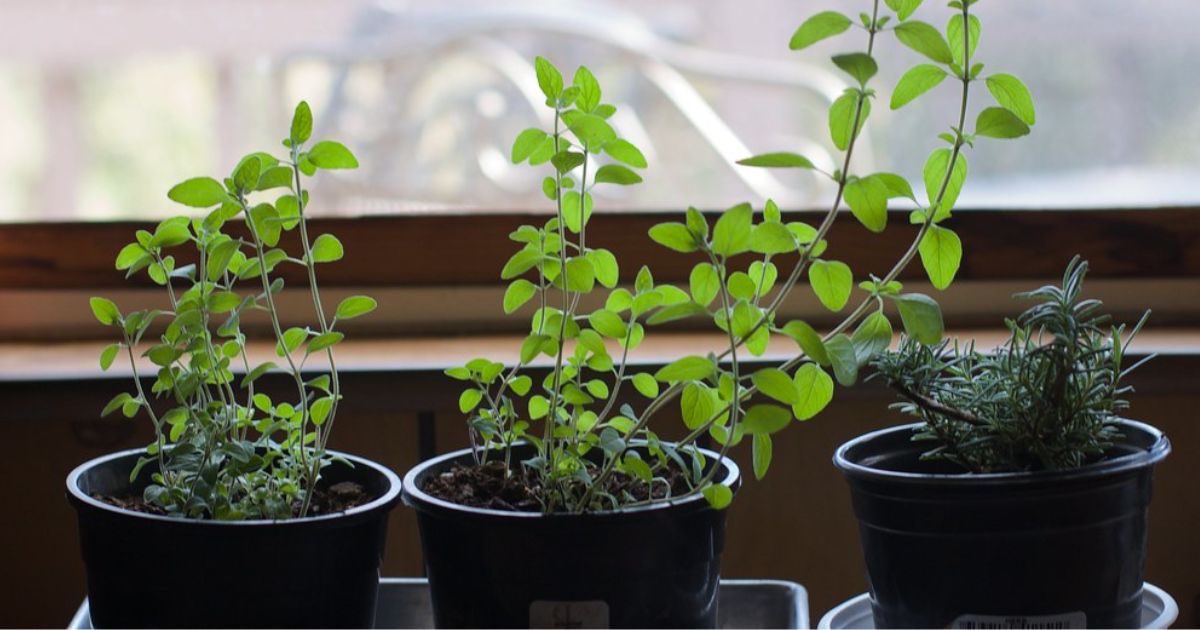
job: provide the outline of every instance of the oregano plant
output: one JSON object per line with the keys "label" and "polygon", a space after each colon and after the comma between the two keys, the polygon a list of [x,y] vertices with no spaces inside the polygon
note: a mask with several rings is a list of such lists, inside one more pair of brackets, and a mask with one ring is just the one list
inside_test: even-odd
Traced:
{"label": "oregano plant", "polygon": [[[933,297],[904,291],[897,277],[919,255],[933,287],[945,290],[958,271],[963,251],[958,237],[947,224],[968,172],[965,151],[981,138],[1014,138],[1028,134],[1035,119],[1032,98],[1020,81],[1008,74],[985,75],[975,56],[981,23],[971,10],[978,0],[952,1],[945,30],[912,18],[921,0],[886,0],[886,9],[876,0],[856,20],[829,10],[801,23],[789,45],[799,50],[857,27],[862,32],[861,49],[832,56],[832,63],[848,76],[850,87],[829,107],[829,137],[842,156],[840,168],[826,173],[805,156],[782,150],[740,160],[745,166],[808,169],[834,181],[837,193],[818,224],[787,220],[778,205],[768,199],[760,213],[745,202],[723,212],[714,221],[690,207],[681,221],[656,224],[648,234],[654,242],[697,259],[685,288],[657,282],[647,267],[634,274],[632,285],[620,286],[620,267],[611,253],[586,240],[596,186],[639,184],[646,158],[607,122],[616,108],[603,102],[601,89],[592,73],[581,66],[569,85],[550,61],[536,59],[537,79],[555,120],[551,129],[530,128],[517,136],[511,158],[547,171],[542,188],[556,212],[544,225],[524,225],[509,236],[520,245],[500,274],[510,282],[503,301],[508,314],[533,301],[531,327],[514,366],[479,358],[446,373],[469,384],[460,397],[460,411],[468,413],[476,462],[535,482],[537,503],[546,512],[579,512],[627,507],[703,494],[712,506],[723,509],[733,497],[729,488],[712,482],[720,463],[707,461],[696,442],[707,434],[720,446],[718,459],[746,438],[752,440],[754,476],[764,477],[772,460],[772,434],[816,415],[832,400],[836,386],[851,386],[870,359],[890,345],[894,333],[888,311],[894,309],[909,337],[936,344],[944,334],[941,311]],[[923,168],[924,200],[899,173],[855,173],[853,155],[871,113],[880,35],[889,32],[903,45],[931,60],[907,71],[895,87],[890,105],[898,110],[951,77],[961,97],[948,131],[937,136],[947,145],[933,150]],[[843,206],[871,233],[887,229],[890,201],[903,198],[914,205],[908,220],[915,228],[911,245],[890,269],[856,275],[849,265],[829,255],[829,235]],[[645,339],[646,327],[691,317],[707,318],[726,340],[724,348],[680,358],[653,373],[630,370],[627,357]],[[790,294],[804,281],[827,310],[849,314],[824,335],[803,320],[777,321],[777,311]],[[748,370],[742,353],[763,356],[772,335],[786,336],[797,343],[798,354],[779,366]],[[687,433],[680,441],[664,442],[651,427],[656,414],[677,401]],[[995,99],[968,128],[968,95],[981,79]],[[550,374],[536,383],[525,371],[540,354],[554,360]],[[630,385],[647,400],[643,406],[616,405],[617,396]],[[605,306],[588,312],[581,309],[582,296],[606,290]],[[521,440],[534,445],[536,456],[513,462],[513,446]]]}
{"label": "oregano plant", "polygon": [[[309,142],[314,121],[307,102],[296,106],[282,159],[261,151],[243,157],[227,178],[195,177],[170,188],[168,198],[183,205],[209,211],[202,217],[177,216],[160,222],[153,232],[139,229],[134,240],[119,251],[115,266],[129,277],[143,272],[166,292],[162,308],[122,313],[111,300],[94,296],[90,301],[95,318],[118,331],[121,340],[103,349],[99,363],[105,371],[121,356],[132,366],[134,391],[118,394],[101,412],[106,416],[119,410],[130,419],[143,412],[153,424],[155,438],[131,473],[131,483],[152,463],[143,497],[146,506],[171,515],[228,520],[293,518],[309,515],[322,469],[336,459],[326,448],[342,396],[334,352],[344,336],[338,324],[376,309],[376,300],[362,295],[346,298],[329,312],[317,283],[317,268],[343,258],[343,244],[332,234],[311,235],[308,223],[309,194],[304,182],[320,169],[353,169],[359,165],[351,151],[336,141]],[[311,299],[313,323],[309,326],[284,328],[277,299],[285,284],[281,271],[286,265],[302,270]],[[264,311],[270,322],[277,361],[251,364],[240,322],[253,311]],[[255,388],[257,380],[280,365],[294,383],[294,395],[278,402]],[[145,357],[157,367],[149,392],[144,388],[137,357]],[[308,378],[303,370],[312,359],[325,360],[329,372]],[[282,247],[284,239],[297,243],[291,252]]]}

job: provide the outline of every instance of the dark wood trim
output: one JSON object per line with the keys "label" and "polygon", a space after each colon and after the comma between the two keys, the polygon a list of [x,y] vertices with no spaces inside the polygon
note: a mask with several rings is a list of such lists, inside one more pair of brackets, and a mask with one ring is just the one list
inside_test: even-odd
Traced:
{"label": "dark wood trim", "polygon": [[[1058,275],[1070,255],[1078,253],[1090,260],[1095,276],[1115,278],[1200,278],[1200,208],[1166,208],[1129,210],[960,210],[948,225],[961,234],[966,250],[960,280],[986,280],[1046,278]],[[500,284],[499,270],[516,246],[506,236],[520,224],[543,221],[543,215],[507,212],[501,213],[414,215],[314,219],[311,224],[312,235],[333,232],[346,244],[346,259],[321,269],[325,286],[412,286]],[[0,289],[114,288],[131,286],[112,265],[116,252],[150,222],[113,222],[105,223],[0,223]],[[680,219],[680,213],[633,212],[596,214],[589,227],[588,243],[611,249],[622,263],[624,278],[646,263],[660,280],[685,281],[696,258],[672,252],[652,243],[645,233],[657,222]],[[860,274],[885,272],[908,246],[916,228],[906,225],[904,213],[896,212],[890,228],[881,235],[869,234],[848,215],[840,216],[831,235],[831,255],[852,265]],[[919,264],[911,265],[903,277],[916,278],[923,275]],[[791,218],[818,218],[818,213],[793,213]]]}

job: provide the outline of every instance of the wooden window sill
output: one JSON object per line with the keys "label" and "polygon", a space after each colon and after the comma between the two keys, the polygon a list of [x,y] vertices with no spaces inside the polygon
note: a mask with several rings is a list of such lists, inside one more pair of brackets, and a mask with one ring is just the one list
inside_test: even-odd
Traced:
{"label": "wooden window sill", "polygon": [[[462,364],[475,357],[486,357],[507,362],[515,360],[521,337],[513,334],[497,335],[351,339],[337,346],[337,357],[340,370],[349,372],[396,371],[431,372]],[[108,372],[100,371],[97,357],[106,342],[84,341],[45,343],[12,342],[0,344],[0,382],[25,382],[79,380],[129,377],[131,371],[126,361],[119,359]],[[706,333],[662,333],[651,336],[630,356],[630,363],[636,365],[658,365],[688,354],[702,355],[722,348],[723,335]],[[1135,355],[1158,354],[1200,357],[1200,328],[1164,328],[1144,330],[1137,338],[1131,351]],[[980,348],[993,348],[1006,338],[1006,331],[999,329],[965,329],[953,334],[961,340],[974,340]],[[795,347],[786,338],[774,338],[765,355],[757,358],[742,354],[752,362],[780,362],[794,355]],[[273,345],[266,342],[251,342],[250,353],[252,364],[275,359]],[[155,369],[145,358],[139,358],[139,370],[152,375]],[[324,370],[324,362],[315,359],[306,367],[315,371]],[[549,366],[549,358],[542,357],[534,365]],[[609,352],[618,353],[615,345]]]}

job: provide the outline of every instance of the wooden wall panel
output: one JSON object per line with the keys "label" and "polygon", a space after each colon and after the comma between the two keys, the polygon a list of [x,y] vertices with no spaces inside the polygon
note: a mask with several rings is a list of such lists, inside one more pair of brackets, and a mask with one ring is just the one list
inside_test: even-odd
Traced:
{"label": "wooden wall panel", "polygon": [[[144,423],[94,421],[98,409],[124,384],[114,379],[55,383],[0,383],[6,456],[0,459],[0,475],[17,488],[10,492],[3,525],[5,570],[0,578],[0,626],[57,626],[65,623],[85,592],[73,513],[64,499],[63,481],[68,471],[83,460],[109,451],[141,445],[149,439]],[[748,478],[730,512],[724,571],[725,576],[790,579],[808,588],[814,623],[826,609],[866,588],[848,488],[829,460],[837,445],[857,434],[904,420],[885,408],[892,397],[878,385],[868,384],[840,393],[825,414],[777,435],[772,471],[761,483]],[[1171,436],[1175,450],[1158,471],[1152,509],[1148,579],[1167,589],[1180,601],[1180,626],[1198,626],[1197,606],[1200,589],[1200,538],[1195,536],[1195,524],[1200,521],[1200,493],[1196,489],[1195,462],[1200,461],[1200,423],[1195,422],[1195,409],[1200,406],[1200,356],[1162,356],[1134,376],[1133,416],[1156,424]],[[335,445],[386,463],[402,475],[418,459],[418,411],[434,410],[435,449],[442,452],[466,446],[464,423],[455,408],[458,387],[440,374],[428,372],[360,372],[344,376],[348,398],[335,433]],[[389,575],[418,575],[422,567],[413,513],[401,505],[393,514],[384,571]],[[749,476],[749,454],[741,449],[734,454]]]}

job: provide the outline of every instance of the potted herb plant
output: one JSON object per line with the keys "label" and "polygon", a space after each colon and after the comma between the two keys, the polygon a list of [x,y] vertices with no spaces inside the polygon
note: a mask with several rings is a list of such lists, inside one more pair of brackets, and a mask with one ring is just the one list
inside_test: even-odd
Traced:
{"label": "potted herb plant", "polygon": [[[852,86],[829,108],[831,142],[844,154],[839,168],[824,170],[802,155],[777,151],[745,159],[743,166],[808,169],[835,182],[836,198],[817,226],[786,219],[769,199],[759,217],[747,203],[725,210],[715,221],[690,208],[683,222],[659,223],[648,232],[653,242],[698,258],[685,289],[656,281],[647,267],[623,278],[616,258],[587,235],[597,186],[638,184],[647,159],[607,122],[616,109],[603,101],[600,85],[587,67],[578,68],[569,84],[551,62],[538,57],[534,68],[554,125],[522,131],[513,145],[512,161],[546,169],[542,187],[556,213],[542,225],[524,225],[509,235],[518,248],[500,272],[510,282],[502,304],[507,314],[530,304],[530,328],[512,365],[481,357],[446,372],[464,384],[458,407],[469,419],[471,446],[419,464],[405,476],[405,501],[417,509],[437,625],[523,627],[571,622],[589,626],[713,627],[725,512],[742,479],[728,449],[750,439],[754,475],[765,476],[772,458],[771,434],[818,414],[832,399],[835,381],[849,386],[872,355],[891,344],[893,332],[886,308],[895,308],[909,334],[934,343],[942,336],[941,312],[933,298],[904,291],[896,277],[918,255],[939,290],[951,284],[961,258],[961,241],[945,224],[966,178],[966,150],[980,137],[1013,138],[1027,134],[1033,121],[1032,99],[1017,78],[999,73],[985,79],[998,105],[983,109],[968,132],[966,94],[981,77],[982,65],[972,61],[979,26],[967,3],[951,2],[950,42],[927,23],[911,19],[920,1],[887,0],[888,14],[877,0],[861,19],[865,51],[833,56],[833,63],[850,77]],[[872,108],[876,39],[884,31],[937,63],[914,67],[897,84],[890,105],[900,108],[952,75],[961,86],[961,103],[944,147],[934,150],[924,167],[925,200],[918,198],[904,177],[890,173],[853,174],[851,158]],[[910,200],[914,241],[893,268],[860,280],[861,301],[824,337],[803,321],[777,321],[778,308],[804,278],[825,308],[845,311],[855,290],[851,267],[828,257],[828,237],[843,203],[866,228],[877,233],[886,227],[890,199]],[[709,353],[684,356],[653,372],[634,371],[627,363],[651,326],[689,317],[708,318],[727,343]],[[802,23],[790,43],[795,50],[844,32],[857,23],[837,12],[822,12]],[[794,339],[801,352],[781,366],[746,370],[743,352],[760,357],[773,333]],[[650,424],[669,405],[678,405],[684,428]],[[606,291],[603,307],[585,310],[583,296]],[[630,387],[647,400],[640,405],[618,403],[631,397]],[[697,443],[708,435],[719,447],[708,451]],[[684,437],[670,442],[659,436],[679,429]],[[543,355],[550,369],[544,374],[535,363]],[[776,265],[792,264],[785,276]]]}
{"label": "potted herb plant", "polygon": [[[317,285],[317,266],[341,259],[344,248],[333,234],[310,235],[307,217],[309,198],[304,181],[319,169],[354,169],[358,163],[349,149],[334,141],[309,142],[314,118],[304,101],[296,107],[282,160],[262,151],[245,156],[225,180],[197,176],[171,188],[169,198],[186,206],[210,210],[201,218],[167,218],[153,232],[142,230],[116,257],[116,268],[130,276],[143,271],[167,293],[162,308],[123,313],[110,299],[92,297],[91,308],[99,322],[115,329],[121,340],[103,349],[99,364],[106,370],[120,358],[133,370],[133,390],[116,395],[101,414],[146,415],[154,427],[154,441],[145,448],[111,454],[81,464],[67,478],[68,498],[77,511],[92,623],[96,627],[372,627],[388,513],[399,500],[399,477],[379,464],[327,448],[342,396],[333,350],[343,337],[338,324],[376,309],[376,301],[366,296],[348,297],[329,312]],[[255,387],[277,362],[254,363],[240,322],[254,311],[267,314],[276,354],[295,389],[286,400],[274,400]],[[314,325],[285,328],[277,299],[284,285],[282,266],[302,271],[311,297]],[[327,361],[328,372],[314,375],[309,361]],[[156,367],[152,374],[143,373],[137,357],[145,357]]]}
{"label": "potted herb plant", "polygon": [[1066,269],[1061,286],[1049,286],[1017,296],[1036,303],[1008,324],[1010,339],[993,352],[982,353],[971,347],[904,339],[898,351],[881,354],[873,362],[879,373],[904,401],[899,407],[922,421],[866,434],[839,447],[834,462],[848,478],[861,533],[876,627],[1139,627],[1152,468],[1170,452],[1169,440],[1155,427],[1121,417],[1130,388],[1120,381],[1139,364],[1122,366],[1130,342],[1147,319],[1143,317],[1126,336],[1124,325],[1112,326],[1097,300],[1081,298],[1087,263],[1075,258]]}

